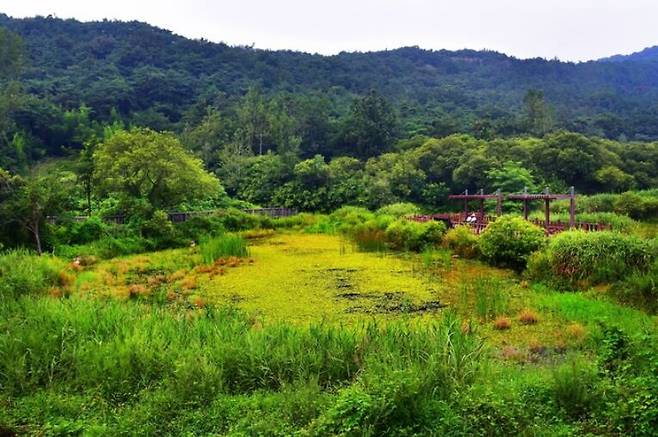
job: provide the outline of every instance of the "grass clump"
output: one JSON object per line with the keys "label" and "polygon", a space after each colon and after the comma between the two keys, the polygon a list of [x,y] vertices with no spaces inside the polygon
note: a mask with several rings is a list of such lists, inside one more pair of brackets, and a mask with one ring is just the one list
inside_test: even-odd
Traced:
{"label": "grass clump", "polygon": [[203,262],[210,265],[220,258],[240,257],[249,257],[249,252],[246,240],[241,236],[237,234],[223,234],[223,235],[212,237],[208,237],[202,240],[200,244],[199,249]]}
{"label": "grass clump", "polygon": [[15,249],[0,254],[0,298],[14,298],[22,295],[42,293],[53,287],[69,286],[75,279],[71,273],[65,271],[66,266],[60,259],[47,255],[39,256],[34,252],[24,249]]}
{"label": "grass clump", "polygon": [[510,297],[506,292],[504,282],[497,278],[478,277],[462,285],[461,300],[460,305],[464,313],[468,313],[471,308],[474,308],[476,315],[483,320],[490,320],[504,313],[508,310]]}
{"label": "grass clump", "polygon": [[526,308],[520,312],[519,317],[518,316],[520,323],[521,323],[525,325],[532,325],[537,324],[539,320],[539,316],[538,315],[535,311]]}
{"label": "grass clump", "polygon": [[451,250],[460,257],[469,259],[476,258],[480,255],[479,244],[477,235],[474,234],[471,228],[465,225],[461,225],[448,230],[443,238],[443,245]]}
{"label": "grass clump", "polygon": [[497,317],[493,324],[494,329],[499,330],[508,330],[511,328],[512,324],[511,320],[507,317],[501,316],[502,317]]}

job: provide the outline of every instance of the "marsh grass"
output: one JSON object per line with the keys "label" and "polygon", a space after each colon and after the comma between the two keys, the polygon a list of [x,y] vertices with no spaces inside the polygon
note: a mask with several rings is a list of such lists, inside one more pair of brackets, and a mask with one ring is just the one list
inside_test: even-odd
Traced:
{"label": "marsh grass", "polygon": [[203,239],[200,244],[199,249],[203,262],[207,264],[211,264],[220,258],[239,257],[249,257],[249,252],[246,241],[242,236],[235,234],[224,234],[224,235]]}
{"label": "marsh grass", "polygon": [[463,315],[471,314],[474,312],[477,317],[485,321],[492,320],[504,314],[509,310],[510,304],[510,297],[508,292],[506,291],[507,285],[505,281],[499,278],[479,276],[465,281],[459,285],[459,301],[458,306]]}
{"label": "marsh grass", "polygon": [[476,313],[482,320],[491,320],[504,313],[508,310],[509,304],[509,296],[505,289],[505,283],[501,280],[497,278],[492,278],[478,277],[471,284],[471,288],[474,298],[474,304]]}
{"label": "marsh grass", "polygon": [[250,318],[229,308],[219,309],[204,304],[195,304],[201,309],[181,311],[135,303],[72,298],[63,300],[22,298],[0,304],[0,387],[5,394],[23,394],[45,388],[54,388],[64,384],[74,390],[99,390],[108,402],[122,402],[155,385],[171,387],[185,400],[191,397],[209,399],[220,393],[250,393],[258,389],[279,390],[289,384],[314,382],[324,389],[351,382],[358,374],[413,368],[432,368],[431,376],[437,389],[451,389],[472,381],[480,361],[481,342],[476,335],[460,331],[461,321],[451,314],[419,331],[412,325],[401,322],[382,325],[371,323],[349,328],[316,324],[305,328],[283,324],[255,325]]}
{"label": "marsh grass", "polygon": [[34,252],[24,249],[15,249],[0,254],[0,298],[10,298],[28,294],[42,293],[52,287],[59,286],[69,286],[75,279],[73,275],[65,270],[66,266],[62,260],[48,255],[39,256]]}

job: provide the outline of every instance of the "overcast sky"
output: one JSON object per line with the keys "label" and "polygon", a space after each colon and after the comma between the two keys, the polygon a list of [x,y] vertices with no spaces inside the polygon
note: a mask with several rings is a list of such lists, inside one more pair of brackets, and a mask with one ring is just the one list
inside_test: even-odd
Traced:
{"label": "overcast sky", "polygon": [[363,51],[389,49],[412,45],[430,49],[491,49],[524,58],[532,57],[557,58],[573,61],[595,59],[613,54],[634,52],[648,46],[658,45],[658,0],[344,0],[317,1],[309,0],[163,0],[155,1],[133,0],[0,0],[0,12],[16,17],[53,14],[61,18],[74,18],[85,21],[107,18],[144,21],[191,38],[201,38],[233,45],[254,45],[259,48],[290,49],[330,54],[346,51]]}

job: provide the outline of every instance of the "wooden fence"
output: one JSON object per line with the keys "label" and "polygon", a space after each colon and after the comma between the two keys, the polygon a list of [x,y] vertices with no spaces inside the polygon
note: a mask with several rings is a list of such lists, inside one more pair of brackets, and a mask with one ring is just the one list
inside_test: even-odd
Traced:
{"label": "wooden fence", "polygon": [[[465,225],[470,226],[474,233],[479,234],[487,227],[489,223],[494,222],[497,216],[483,215],[476,213],[469,214],[459,213],[439,213],[441,214],[420,215],[416,215],[409,217],[412,221],[425,222],[434,220],[443,221],[450,229],[460,225]],[[534,224],[545,229],[546,235],[552,235],[570,229],[569,223],[560,221],[555,222],[551,221],[547,227],[545,220],[535,219],[528,220]],[[581,222],[574,222],[574,229],[581,229],[587,231],[597,231],[612,230],[611,225],[601,223]],[[475,221],[470,222],[466,220],[470,216],[475,217]]]}

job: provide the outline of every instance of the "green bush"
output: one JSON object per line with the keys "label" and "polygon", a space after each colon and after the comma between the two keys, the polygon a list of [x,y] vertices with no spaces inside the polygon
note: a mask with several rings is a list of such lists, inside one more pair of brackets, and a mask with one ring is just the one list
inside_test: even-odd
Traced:
{"label": "green bush", "polygon": [[647,271],[657,257],[658,245],[653,241],[643,240],[638,237],[614,232],[600,232],[568,231],[557,235],[551,238],[545,253],[532,256],[528,271],[528,275],[533,279],[553,281],[557,287],[584,287],[595,284],[620,280],[633,273]]}
{"label": "green bush", "polygon": [[[627,216],[637,220],[642,220],[654,218],[658,216],[658,189],[651,189],[653,190],[631,191],[619,194],[604,193],[587,196],[577,196],[577,206],[578,220],[583,221],[588,221],[581,216],[591,213],[614,213]],[[553,203],[553,211],[560,213],[568,213],[569,207],[569,202],[562,200]]]}
{"label": "green bush", "polygon": [[249,214],[237,209],[228,209],[218,214],[221,223],[227,231],[240,231],[259,228],[264,228],[271,229],[274,227],[273,220],[269,216],[254,214]]}
{"label": "green bush", "polygon": [[581,419],[591,414],[600,400],[600,394],[596,392],[597,382],[597,377],[596,368],[582,360],[572,357],[565,363],[556,368],[553,372],[552,389],[556,405],[562,410],[563,414],[572,419]]}
{"label": "green bush", "polygon": [[41,293],[54,286],[62,285],[60,274],[65,266],[64,262],[54,257],[45,255],[39,256],[33,252],[23,249],[15,249],[0,254],[0,298],[14,298],[21,295]]}
{"label": "green bush", "polygon": [[141,223],[140,229],[142,236],[154,243],[153,244],[155,249],[163,249],[177,247],[187,243],[170,220],[167,212],[159,210],[154,212],[151,218]]}
{"label": "green bush", "polygon": [[379,215],[389,215],[398,218],[411,215],[420,214],[420,208],[412,203],[406,203],[402,202],[400,203],[396,203],[384,206],[378,209],[376,212]]}
{"label": "green bush", "polygon": [[454,252],[458,256],[469,259],[476,258],[480,255],[478,236],[474,233],[470,227],[465,225],[460,225],[447,231],[443,238],[443,245]]}
{"label": "green bush", "polygon": [[145,252],[155,249],[155,244],[150,240],[137,236],[133,236],[113,237],[109,236],[85,245],[65,245],[57,246],[54,251],[55,255],[67,259],[72,259],[78,256],[94,256],[103,259],[110,259],[115,257]]}
{"label": "green bush", "polygon": [[[630,233],[636,230],[639,223],[629,217],[629,216],[612,212],[582,212],[577,214],[576,218],[577,222],[590,223],[598,223],[610,226],[612,230],[621,232]],[[551,221],[560,221],[566,224],[569,222],[569,213],[558,213],[556,214],[551,214]],[[531,215],[531,218],[539,219],[543,221],[545,217],[543,213],[536,212]]]}
{"label": "green bush", "polygon": [[403,250],[420,251],[425,247],[439,244],[446,230],[445,224],[441,222],[433,221],[422,223],[417,222],[403,218],[394,221],[387,226],[385,232],[386,240],[390,248],[397,250]]}
{"label": "green bush", "polygon": [[542,247],[545,243],[544,231],[540,228],[519,217],[511,216],[503,216],[487,226],[480,236],[479,245],[483,257],[493,265],[508,267],[518,270],[525,268],[527,261],[531,254]]}
{"label": "green bush", "polygon": [[610,291],[620,302],[632,305],[645,310],[653,314],[658,314],[658,259],[656,259],[648,272],[634,272],[630,274],[622,280],[613,284]]}
{"label": "green bush", "polygon": [[359,249],[363,251],[370,251],[379,252],[387,250],[387,238],[385,230],[389,223],[383,223],[379,220],[372,219],[364,223],[356,225],[350,230],[349,235],[354,241]]}
{"label": "green bush", "polygon": [[654,436],[658,427],[658,394],[655,389],[658,385],[658,377],[654,375],[643,375],[619,380],[612,397],[606,404],[605,415],[609,424],[611,434],[622,435],[631,435],[641,437],[647,437]]}
{"label": "green bush", "polygon": [[204,263],[210,264],[220,258],[229,257],[246,257],[250,255],[247,246],[247,242],[242,236],[234,234],[226,234],[218,236],[202,238],[199,248]]}
{"label": "green bush", "polygon": [[344,233],[348,233],[356,226],[364,223],[375,218],[375,214],[365,208],[349,206],[344,206],[329,215],[329,220],[337,230]]}
{"label": "green bush", "polygon": [[206,235],[217,235],[225,232],[225,228],[219,217],[213,216],[192,216],[183,222],[175,225],[180,235],[188,241],[191,240],[197,240]]}

